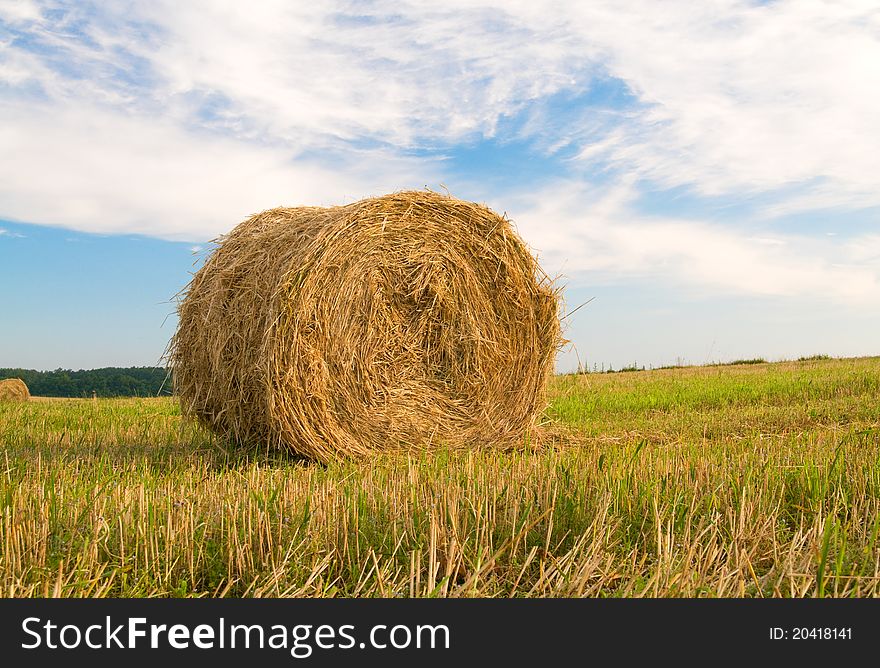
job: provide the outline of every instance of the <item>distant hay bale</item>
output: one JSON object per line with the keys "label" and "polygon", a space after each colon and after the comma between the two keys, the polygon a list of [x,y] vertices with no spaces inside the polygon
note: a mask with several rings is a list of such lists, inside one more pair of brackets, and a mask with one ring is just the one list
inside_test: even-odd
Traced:
{"label": "distant hay bale", "polygon": [[28,401],[30,397],[30,392],[25,382],[18,378],[11,378],[0,380],[0,401]]}
{"label": "distant hay bale", "polygon": [[527,437],[545,403],[545,385],[560,343],[559,294],[507,220],[483,206],[430,192],[401,192],[333,208],[275,208],[250,217],[225,236],[189,285],[179,306],[179,325],[169,349],[175,387],[185,415],[195,416],[223,437],[234,441],[284,447],[303,456],[322,461],[388,450],[451,447],[508,446]]}

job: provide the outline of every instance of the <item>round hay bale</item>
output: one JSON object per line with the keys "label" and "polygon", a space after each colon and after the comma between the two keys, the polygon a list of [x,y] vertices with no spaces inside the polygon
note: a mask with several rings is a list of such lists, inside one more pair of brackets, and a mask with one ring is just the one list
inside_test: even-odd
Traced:
{"label": "round hay bale", "polygon": [[18,378],[9,378],[0,381],[0,401],[28,401],[30,397],[30,392],[25,382]]}
{"label": "round hay bale", "polygon": [[325,461],[344,456],[363,456],[377,451],[413,448],[510,445],[524,440],[545,404],[544,387],[560,343],[559,294],[507,220],[483,206],[430,192],[401,192],[337,207],[276,208],[252,216],[219,241],[217,248],[195,275],[178,306],[179,326],[169,348],[174,381],[184,414],[196,416],[218,434],[235,441],[283,446],[305,457]]}

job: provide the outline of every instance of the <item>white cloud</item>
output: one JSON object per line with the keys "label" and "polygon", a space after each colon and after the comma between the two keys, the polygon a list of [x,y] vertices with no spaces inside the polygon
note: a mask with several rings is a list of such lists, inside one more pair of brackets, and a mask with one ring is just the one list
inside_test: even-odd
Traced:
{"label": "white cloud", "polygon": [[40,14],[39,8],[36,3],[31,0],[3,0],[0,3],[0,20],[14,25],[39,19]]}
{"label": "white cloud", "polygon": [[[0,108],[0,151],[16,159],[0,161],[0,216],[91,231],[136,232],[197,241],[226,230],[247,214],[277,204],[330,204],[401,188],[437,184],[446,178],[440,163],[408,157],[412,148],[442,149],[468,139],[494,136],[505,120],[523,111],[528,117],[515,131],[550,153],[572,145],[571,178],[535,194],[487,192],[485,197],[516,217],[528,239],[569,276],[583,270],[614,276],[667,276],[689,284],[757,294],[819,294],[856,301],[876,299],[878,275],[875,236],[852,241],[779,234],[762,229],[732,229],[693,220],[639,216],[629,204],[643,183],[688,187],[704,195],[777,192],[762,212],[767,217],[820,208],[843,209],[880,205],[880,86],[880,12],[873,3],[780,1],[765,5],[735,0],[710,2],[479,2],[452,0],[441,5],[380,0],[368,4],[263,2],[173,3],[168,0],[152,3],[71,5],[50,21],[33,2],[5,3],[0,12],[5,22],[32,37],[27,47],[0,30],[0,79],[6,101]],[[553,118],[553,95],[584,96],[592,84],[610,77],[633,94],[627,107],[592,102],[560,119]],[[583,184],[583,173],[610,166],[622,175],[616,187],[601,195]]]}
{"label": "white cloud", "polygon": [[880,236],[869,235],[839,243],[792,234],[762,238],[745,231],[724,228],[697,220],[647,216],[637,213],[631,205],[636,193],[625,183],[610,189],[587,187],[580,183],[559,184],[544,191],[521,197],[512,210],[520,233],[539,250],[546,269],[581,281],[660,280],[671,286],[713,295],[734,294],[792,297],[797,296],[844,301],[848,303],[880,305]]}
{"label": "white cloud", "polygon": [[[880,134],[875,131],[880,105],[880,10],[874,3],[781,0],[770,4],[725,0],[697,5],[690,2],[480,2],[453,0],[442,5],[381,0],[364,5],[342,2],[299,4],[276,0],[255,5],[235,2],[71,5],[57,25],[44,19],[29,28],[56,56],[42,61],[12,50],[0,75],[19,85],[25,71],[56,95],[87,94],[90,99],[163,114],[188,124],[211,124],[239,137],[280,139],[299,150],[357,141],[386,142],[395,148],[448,143],[475,136],[491,136],[502,119],[545,101],[555,93],[585,93],[595,73],[620,79],[636,97],[636,107],[616,111],[599,123],[596,108],[585,108],[582,118],[554,131],[561,136],[542,138],[551,149],[574,141],[584,159],[610,161],[625,171],[667,186],[688,185],[705,194],[771,190],[797,183],[811,183],[811,192],[775,211],[822,206],[869,206],[880,202]],[[13,3],[14,16],[34,18],[33,3]],[[58,60],[83,74],[72,79],[58,76]],[[548,131],[539,122],[521,129],[535,136]],[[211,107],[209,120],[203,116],[205,102]]]}
{"label": "white cloud", "polygon": [[[442,10],[418,3],[409,6],[383,2],[360,6],[341,1],[309,4],[277,0],[248,5],[236,2],[182,3],[166,1],[133,5],[83,4],[68,6],[59,26],[45,21],[30,29],[40,42],[84,75],[75,78],[94,95],[115,98],[118,103],[145,108],[156,104],[166,113],[188,114],[208,98],[223,128],[249,136],[268,135],[301,146],[330,141],[365,139],[387,142],[399,147],[493,133],[499,119],[557,91],[586,84],[585,73],[596,67],[589,57],[571,63],[571,38],[560,32],[548,41],[523,21],[524,16],[477,4]],[[124,70],[138,69],[145,81],[118,80]],[[44,72],[33,71],[35,81],[58,87]]]}
{"label": "white cloud", "polygon": [[826,204],[860,206],[880,203],[880,135],[875,130],[880,111],[880,10],[875,3],[802,2],[783,1],[761,6],[750,2],[723,1],[695,5],[691,3],[627,3],[628,12],[597,9],[596,3],[581,3],[572,29],[603,49],[609,74],[626,81],[646,108],[625,122],[603,154],[627,168],[666,185],[692,185],[705,194],[780,188],[790,184],[815,182]]}
{"label": "white cloud", "polygon": [[24,235],[16,232],[14,232],[4,228],[0,228],[0,236],[4,236],[8,238],[24,238]]}
{"label": "white cloud", "polygon": [[870,234],[848,242],[847,247],[854,261],[870,265],[872,262],[875,266],[880,265],[880,234]]}
{"label": "white cloud", "polygon": [[[375,2],[364,9],[341,2],[299,7],[282,1],[252,7],[236,3],[145,5],[142,18],[160,27],[160,38],[130,48],[152,64],[166,96],[201,90],[227,99],[226,120],[243,129],[258,129],[296,141],[317,141],[317,137],[376,138],[402,147],[432,141],[452,142],[473,133],[491,136],[502,118],[560,91],[584,92],[597,71],[623,80],[641,104],[636,114],[628,109],[615,120],[615,131],[597,136],[592,108],[570,133],[584,143],[584,155],[601,156],[665,185],[692,185],[707,195],[746,189],[765,190],[813,180],[835,204],[880,202],[880,136],[875,130],[880,101],[880,11],[872,3],[800,2],[792,0],[763,5],[733,0],[697,5],[690,3],[449,2],[441,8],[423,3]],[[120,45],[115,33],[94,31],[107,53]]]}
{"label": "white cloud", "polygon": [[17,158],[0,161],[0,198],[4,218],[63,226],[90,232],[136,232],[169,238],[205,239],[226,231],[249,214],[278,205],[332,204],[393,190],[402,184],[423,185],[418,176],[430,177],[431,164],[418,164],[376,151],[343,156],[331,165],[312,159],[292,160],[289,151],[219,137],[207,132],[185,132],[171,123],[112,113],[93,108],[31,108],[26,111],[0,106],[0,153]]}
{"label": "white cloud", "polygon": [[[365,136],[401,146],[454,141],[473,134],[492,135],[500,118],[554,92],[586,83],[584,73],[595,67],[589,58],[571,61],[572,37],[561,33],[550,39],[535,32],[521,16],[487,4],[471,3],[447,8],[423,3],[405,4],[382,2],[360,5],[343,2],[300,4],[279,1],[253,6],[235,2],[211,3],[210,8],[178,3],[150,5],[148,19],[162,26],[162,47],[145,55],[165,75],[167,87],[173,94],[195,90],[217,92],[230,102],[227,114],[278,135],[330,136],[347,139]],[[581,57],[590,52],[580,45]]]}

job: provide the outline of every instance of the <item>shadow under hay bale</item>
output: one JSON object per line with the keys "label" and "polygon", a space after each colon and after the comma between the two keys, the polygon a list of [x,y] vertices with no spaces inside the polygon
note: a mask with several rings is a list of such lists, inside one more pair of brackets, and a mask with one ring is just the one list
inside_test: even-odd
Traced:
{"label": "shadow under hay bale", "polygon": [[0,380],[0,401],[28,401],[30,398],[30,392],[25,382],[18,378],[11,378]]}
{"label": "shadow under hay bale", "polygon": [[503,446],[523,441],[545,404],[545,385],[561,342],[558,293],[507,220],[480,205],[429,192],[402,192],[332,208],[275,208],[250,217],[223,239],[189,285],[179,306],[179,326],[169,348],[175,386],[183,409],[229,440],[285,447],[306,457],[323,461],[396,449]]}

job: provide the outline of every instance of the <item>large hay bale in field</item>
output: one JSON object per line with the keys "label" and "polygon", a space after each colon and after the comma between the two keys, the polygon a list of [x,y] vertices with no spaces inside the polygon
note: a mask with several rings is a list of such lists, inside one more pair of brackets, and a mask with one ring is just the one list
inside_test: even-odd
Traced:
{"label": "large hay bale in field", "polygon": [[179,326],[169,348],[175,386],[184,414],[193,415],[222,436],[236,441],[285,447],[308,458],[325,461],[342,456],[362,456],[380,450],[499,445],[523,441],[545,404],[544,388],[561,341],[557,292],[508,221],[483,206],[430,192],[401,192],[337,207],[275,208],[250,217],[224,238],[193,279],[178,307]]}
{"label": "large hay bale in field", "polygon": [[25,382],[18,378],[11,378],[0,380],[0,401],[28,401],[30,397],[30,392]]}

